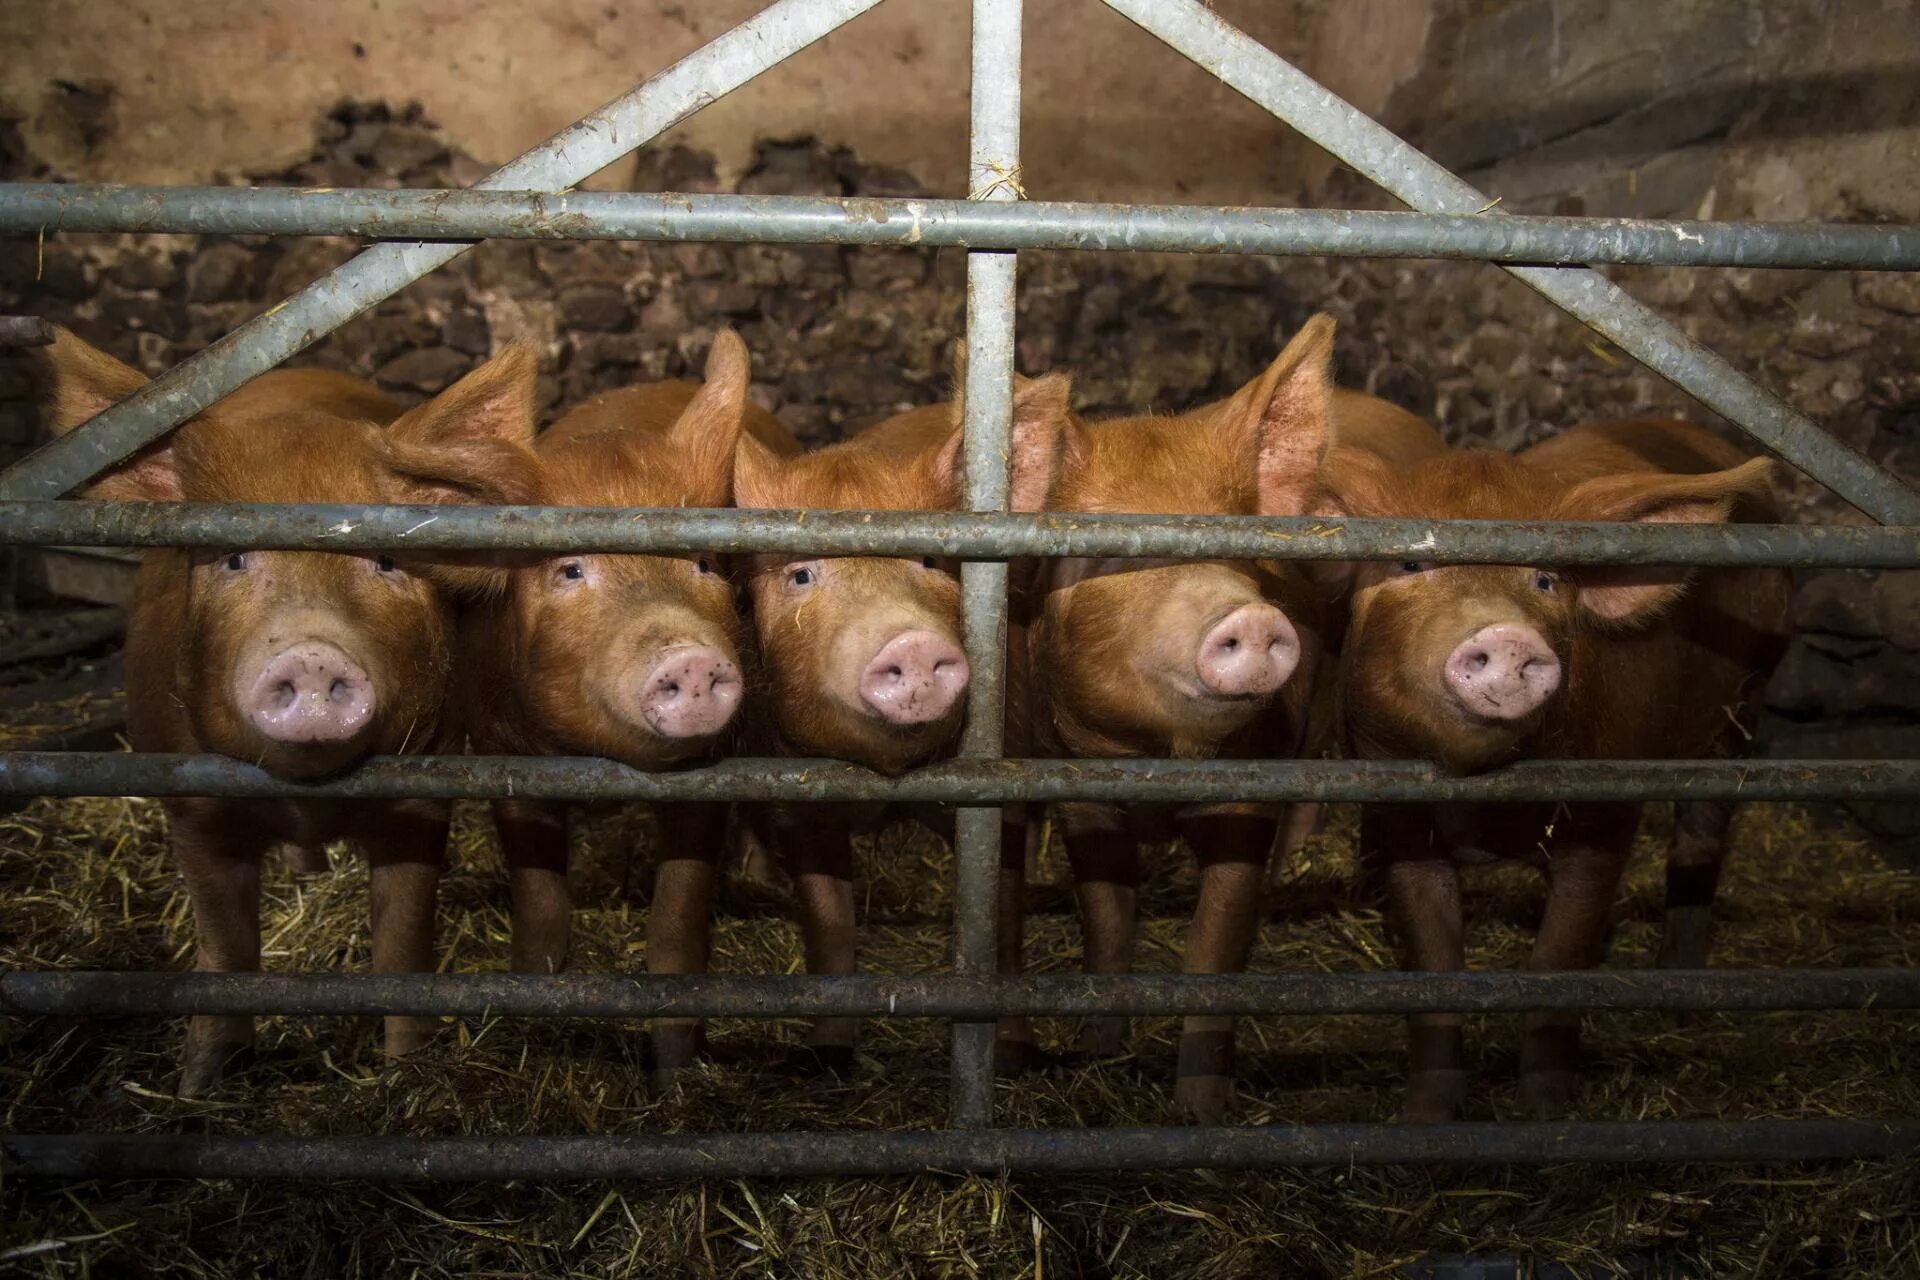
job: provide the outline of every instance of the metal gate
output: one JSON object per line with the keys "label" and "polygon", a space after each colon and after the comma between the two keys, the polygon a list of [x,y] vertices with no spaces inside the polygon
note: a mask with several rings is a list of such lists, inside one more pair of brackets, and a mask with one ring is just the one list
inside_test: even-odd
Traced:
{"label": "metal gate", "polygon": [[[21,752],[0,754],[0,790],[11,794],[736,800],[922,799],[958,804],[953,972],[931,977],[8,973],[0,976],[0,1011],[11,1015],[424,1014],[648,1018],[655,1015],[924,1017],[953,1020],[949,1128],[916,1132],[463,1138],[0,1136],[0,1171],[63,1178],[173,1176],[465,1180],[1350,1164],[1901,1157],[1920,1151],[1920,1121],[1507,1123],[1019,1130],[993,1128],[992,1019],[1004,1014],[1275,1014],[1562,1009],[1920,1009],[1920,970],[1068,976],[1000,978],[993,973],[999,804],[1077,799],[1325,801],[1920,798],[1920,761],[1538,761],[1463,779],[1412,761],[1003,761],[1001,754],[1007,559],[1026,556],[1205,557],[1515,563],[1920,567],[1920,496],[1588,269],[1591,263],[1920,270],[1920,228],[1508,217],[1482,195],[1193,0],[1103,0],[1419,212],[1397,213],[1040,203],[1019,198],[1020,0],[973,0],[970,198],[884,200],[568,193],[570,187],[873,6],[880,0],[781,1],[463,192],[0,185],[0,233],[28,237],[56,231],[363,236],[382,241],[0,476],[0,544],[678,551],[959,556],[972,687],[960,758],[889,780],[834,761],[735,759],[686,773],[650,775],[596,759],[387,757],[324,785],[287,784],[227,757]],[[54,500],[487,237],[952,246],[968,250],[965,513],[735,511],[72,503]],[[1876,527],[1682,526],[1006,514],[1016,250],[1036,248],[1452,258],[1494,261],[1874,519]]]}

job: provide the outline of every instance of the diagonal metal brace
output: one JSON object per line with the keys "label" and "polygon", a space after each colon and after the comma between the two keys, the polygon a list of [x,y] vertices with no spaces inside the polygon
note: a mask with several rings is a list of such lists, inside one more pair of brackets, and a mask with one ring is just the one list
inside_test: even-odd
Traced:
{"label": "diagonal metal brace", "polygon": [[[1509,272],[1684,391],[1733,422],[1773,452],[1882,524],[1920,524],[1920,494],[1783,402],[1590,267],[1507,267]],[[1108,5],[1413,208],[1426,213],[1499,216],[1487,196],[1195,0],[1103,0]]]}
{"label": "diagonal metal brace", "polygon": [[[385,243],[366,250],[69,433],[48,444],[0,476],[0,499],[56,498],[72,490],[416,280],[462,255],[469,243]],[[480,189],[557,192],[577,184],[877,4],[881,0],[777,0],[765,10],[478,182]]]}

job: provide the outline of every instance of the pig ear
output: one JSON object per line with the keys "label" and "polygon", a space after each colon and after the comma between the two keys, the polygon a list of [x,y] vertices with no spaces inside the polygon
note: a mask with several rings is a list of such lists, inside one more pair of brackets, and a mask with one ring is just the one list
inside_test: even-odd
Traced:
{"label": "pig ear", "polygon": [[[64,328],[56,327],[54,343],[35,353],[45,390],[44,416],[53,434],[61,437],[141,388],[148,381],[142,374],[83,341]],[[179,465],[170,434],[81,489],[80,497],[110,501],[179,501],[184,497]]]}
{"label": "pig ear", "polygon": [[535,358],[526,347],[512,345],[429,401],[398,417],[381,435],[396,503],[522,504],[540,501],[541,466],[533,451]]}
{"label": "pig ear", "polygon": [[1253,449],[1259,515],[1289,516],[1305,514],[1319,486],[1318,474],[1329,443],[1332,345],[1335,325],[1332,318],[1323,314],[1312,317],[1268,368],[1234,395],[1224,410],[1228,428]]}
{"label": "pig ear", "polygon": [[782,471],[783,459],[751,432],[739,431],[734,448],[732,468],[732,501],[737,508],[766,509],[782,506],[782,499],[778,484]]}
{"label": "pig ear", "polygon": [[[1654,523],[1718,523],[1727,521],[1742,498],[1763,498],[1770,491],[1773,463],[1762,457],[1723,471],[1689,475],[1635,473],[1598,477],[1578,485],[1566,495],[1554,513],[1561,520]],[[1683,597],[1692,571],[1685,568],[1653,566],[1596,566],[1581,569],[1571,575],[1578,587],[1578,604],[1591,617],[1604,624],[1630,628],[1646,625]]]}
{"label": "pig ear", "polygon": [[[1033,380],[1015,373],[1011,417],[1009,508],[1017,513],[1042,511],[1059,471],[1062,449],[1072,428],[1069,412],[1071,381],[1067,375],[1055,373]],[[963,448],[964,398],[964,349],[956,360],[956,392],[952,404],[953,429],[932,464],[934,483],[956,509],[964,504]]]}
{"label": "pig ear", "polygon": [[705,383],[683,410],[667,437],[674,455],[680,459],[680,473],[687,478],[687,491],[683,499],[688,505],[723,506],[732,495],[738,443],[748,401],[751,362],[743,342],[731,329],[717,331],[705,366]]}
{"label": "pig ear", "polygon": [[[1335,446],[1327,451],[1321,471],[1319,491],[1306,514],[1316,518],[1337,519],[1374,517],[1394,514],[1392,469],[1385,459],[1371,451],[1348,446]],[[1305,561],[1302,566],[1312,580],[1330,585],[1344,586],[1350,583],[1358,568],[1357,563],[1345,561]]]}

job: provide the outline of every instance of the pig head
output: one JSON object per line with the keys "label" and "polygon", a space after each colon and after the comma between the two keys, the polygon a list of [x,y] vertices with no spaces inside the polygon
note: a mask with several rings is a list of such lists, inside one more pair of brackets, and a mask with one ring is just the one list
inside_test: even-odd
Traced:
{"label": "pig head", "polygon": [[[833,756],[896,773],[934,758],[951,745],[963,723],[970,672],[962,642],[957,566],[941,558],[760,556],[750,565],[749,588],[759,645],[767,666],[772,720],[783,749],[791,754]],[[736,504],[746,508],[954,510],[963,505],[961,405],[956,402],[901,413],[838,445],[783,459],[751,434],[741,435],[734,479]],[[1067,380],[1053,375],[1021,384],[1014,393],[1011,506],[1020,511],[1037,511],[1044,497],[1058,430],[1066,414]]]}
{"label": "pig head", "polygon": [[[494,567],[489,591],[463,622],[463,649],[474,671],[472,713],[475,737],[502,751],[608,757],[639,768],[659,768],[708,753],[725,735],[742,703],[741,635],[726,564],[714,552],[669,555],[569,553]],[[734,448],[747,412],[748,358],[736,334],[717,334],[702,384],[674,382],[624,388],[579,406],[538,437],[535,447],[540,490],[549,504],[590,507],[723,507],[731,503]]]}
{"label": "pig head", "polygon": [[[143,562],[129,629],[130,712],[136,744],[144,749],[216,751],[295,779],[336,773],[370,754],[419,750],[438,734],[452,650],[448,595],[469,581],[455,557],[394,552],[342,553],[236,549],[156,549]],[[405,412],[363,382],[321,371],[276,371],[252,382],[90,486],[82,496],[106,500],[274,503],[370,503],[521,502],[535,497],[528,353],[512,348],[428,403]],[[144,384],[140,374],[63,331],[45,354],[52,429],[63,433]]]}

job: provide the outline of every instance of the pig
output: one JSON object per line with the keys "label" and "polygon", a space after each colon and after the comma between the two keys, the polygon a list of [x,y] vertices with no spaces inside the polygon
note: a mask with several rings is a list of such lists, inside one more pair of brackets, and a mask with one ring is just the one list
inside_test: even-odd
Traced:
{"label": "pig", "polygon": [[[718,554],[695,552],[677,555],[560,555],[496,567],[491,591],[462,614],[459,649],[470,744],[484,754],[602,756],[648,771],[710,759],[726,746],[745,696],[741,624],[727,565]],[[677,381],[622,388],[573,409],[536,439],[542,500],[568,506],[719,507],[730,505],[736,442],[744,428],[777,453],[799,449],[773,416],[748,401],[749,357],[737,334],[723,330],[714,337],[703,385]],[[493,814],[512,888],[512,967],[519,972],[555,972],[565,965],[571,936],[566,804],[510,798],[494,801]],[[661,850],[648,920],[647,963],[653,973],[703,972],[707,966],[714,862],[723,844],[727,808],[717,801],[658,805]],[[681,1062],[699,1031],[695,1021],[661,1020],[651,1030],[654,1057]]]}
{"label": "pig", "polygon": [[[130,739],[137,751],[224,753],[294,782],[333,777],[369,755],[441,752],[457,745],[448,703],[453,646],[452,600],[464,584],[462,566],[429,554],[167,549],[145,553],[127,626],[126,671]],[[85,488],[86,498],[123,501],[421,503],[510,503],[532,498],[530,355],[511,347],[426,404],[405,411],[375,388],[345,375],[313,370],[274,371],[257,378]],[[193,902],[201,972],[255,971],[260,967],[259,872],[263,855],[281,842],[306,851],[343,837],[361,845],[371,862],[372,960],[377,972],[428,972],[434,968],[434,901],[445,854],[448,808],[439,802],[166,799],[170,845]],[[62,330],[42,355],[51,428],[61,435],[141,387],[142,375]],[[254,1039],[252,1018],[202,1015],[189,1023],[179,1092],[203,1095]],[[432,1028],[427,1018],[388,1017],[384,1049],[397,1056],[419,1046]]]}
{"label": "pig", "polygon": [[[1790,583],[1781,569],[1699,570],[1532,566],[1450,566],[1413,562],[1364,566],[1356,571],[1337,688],[1345,745],[1358,758],[1422,758],[1466,774],[1527,758],[1685,758],[1739,753],[1755,714],[1750,700],[1784,647]],[[1690,523],[1774,520],[1767,459],[1750,458],[1701,427],[1674,421],[1638,420],[1577,427],[1514,456],[1485,450],[1452,452],[1405,469],[1346,458],[1328,500],[1331,510],[1359,516]],[[1530,964],[1541,970],[1588,968],[1603,959],[1609,912],[1638,827],[1640,804],[1368,805],[1363,812],[1361,852],[1365,870],[1386,892],[1406,968],[1440,972],[1464,967],[1464,941],[1457,867],[1463,860],[1519,859],[1543,866],[1549,894]],[[1703,963],[1706,908],[1722,851],[1727,806],[1683,807],[1668,865],[1676,896],[1665,962]],[[1422,1123],[1454,1118],[1466,1090],[1460,1017],[1433,1013],[1410,1020],[1412,1067],[1401,1117]],[[1536,1013],[1528,1018],[1521,1059],[1522,1096],[1542,1118],[1563,1114],[1574,1093],[1580,1020],[1572,1015]]]}
{"label": "pig", "polygon": [[[1044,571],[1031,632],[1034,737],[1044,754],[1086,758],[1284,758],[1311,753],[1329,731],[1314,724],[1315,688],[1332,613],[1331,593],[1295,563],[1204,561],[1090,561],[1065,558]],[[1330,369],[1334,321],[1316,315],[1265,370],[1227,399],[1180,415],[1069,421],[1061,433],[1047,509],[1072,512],[1304,516],[1319,496],[1322,466],[1340,414],[1352,418],[1356,451],[1367,438],[1389,452],[1438,447],[1429,427],[1380,401],[1332,387]],[[1236,972],[1244,968],[1257,926],[1261,883],[1279,823],[1273,806],[1245,804],[1111,806],[1076,803],[1058,806],[1058,817],[1075,880],[1088,973],[1120,973],[1130,968],[1141,843],[1183,836],[1200,865],[1200,889],[1183,962],[1187,973]],[[1226,1113],[1232,1098],[1233,1019],[1187,1018],[1179,1046],[1176,1103],[1193,1120],[1216,1121]],[[1118,1054],[1126,1039],[1124,1018],[1089,1019],[1079,1048],[1098,1057]]]}
{"label": "pig", "polygon": [[[962,639],[958,566],[942,558],[765,556],[751,560],[746,586],[767,681],[764,713],[749,730],[766,754],[843,759],[892,775],[951,755],[964,724],[970,670]],[[734,476],[736,505],[744,508],[956,510],[963,504],[962,403],[958,400],[900,413],[842,442],[801,455],[782,457],[751,434],[741,435]],[[754,808],[748,818],[794,878],[809,973],[852,973],[856,966],[850,834],[882,817],[872,807],[814,804]],[[1066,376],[1016,380],[1013,405],[1010,503],[1016,512],[1039,509],[1070,390]],[[842,1074],[851,1068],[854,1020],[835,1018],[816,1021],[796,1057],[798,1065]],[[1018,755],[1023,734],[1024,683],[1019,662],[1010,662],[1007,683],[1007,750]],[[1026,814],[1013,806],[1003,810],[1003,863],[1026,857]],[[951,815],[922,809],[914,815],[950,835]]]}

